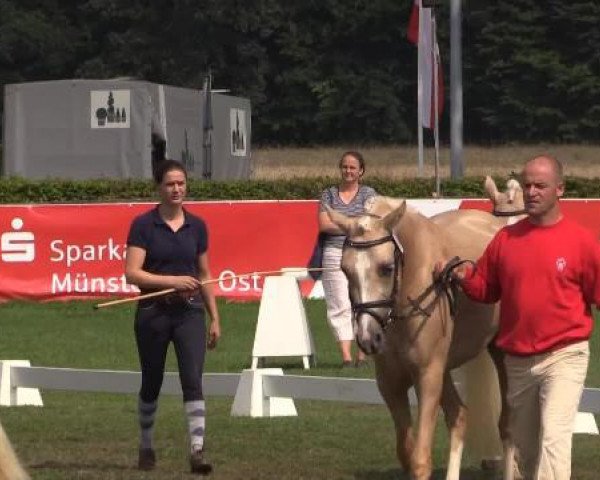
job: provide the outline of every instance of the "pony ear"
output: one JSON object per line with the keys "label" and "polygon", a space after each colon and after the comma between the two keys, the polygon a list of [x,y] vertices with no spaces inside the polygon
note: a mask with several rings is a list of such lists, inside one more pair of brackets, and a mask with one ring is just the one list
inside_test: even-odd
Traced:
{"label": "pony ear", "polygon": [[496,185],[494,181],[490,176],[486,176],[484,184],[484,189],[488,196],[488,198],[494,202],[496,199],[499,192]]}
{"label": "pony ear", "polygon": [[509,203],[513,203],[515,201],[517,193],[523,190],[519,182],[515,179],[512,178],[508,180],[506,185],[507,189],[507,193],[509,201]]}
{"label": "pony ear", "polygon": [[407,208],[406,201],[402,199],[400,206],[396,208],[391,212],[386,215],[382,220],[384,226],[388,231],[392,231],[395,226],[400,220],[405,213]]}
{"label": "pony ear", "polygon": [[368,199],[365,203],[365,212],[374,215],[382,217],[386,215],[399,206],[401,205],[402,199],[377,195]]}
{"label": "pony ear", "polygon": [[520,185],[519,181],[514,178],[510,178],[507,182],[506,185],[507,189],[511,190],[512,189],[517,190],[521,189],[521,185]]}
{"label": "pony ear", "polygon": [[346,233],[348,233],[354,221],[349,217],[341,213],[336,211],[329,206],[325,204],[325,209],[331,221],[336,225],[343,231]]}

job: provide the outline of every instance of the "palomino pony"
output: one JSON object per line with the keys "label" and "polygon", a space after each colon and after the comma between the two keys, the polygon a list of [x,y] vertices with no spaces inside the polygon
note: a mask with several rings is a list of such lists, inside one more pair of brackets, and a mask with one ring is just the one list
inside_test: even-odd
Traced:
{"label": "palomino pony", "polygon": [[11,445],[0,423],[0,480],[29,480],[29,477],[20,464]]}
{"label": "palomino pony", "polygon": [[[512,469],[512,447],[508,437],[508,409],[505,396],[507,381],[502,352],[498,349],[492,343],[474,359],[466,363],[452,373],[465,384],[464,393],[469,400],[468,425],[465,444],[472,458],[481,459],[482,469],[495,469],[499,467],[498,453],[500,450],[496,436],[491,434],[493,427],[497,425],[505,453],[505,469]],[[498,218],[499,222],[492,224],[492,230],[515,222],[525,217],[523,191],[518,181],[512,178],[507,181],[505,191],[499,191],[493,179],[487,175],[484,184],[484,191],[492,203],[492,215]],[[442,214],[431,218],[434,222],[442,226],[452,222],[454,215]],[[497,405],[493,395],[481,395],[488,391],[500,392]],[[497,373],[497,378],[493,373],[492,362]],[[487,412],[485,416],[479,415],[483,411]],[[457,214],[463,217],[470,214]]]}
{"label": "palomino pony", "polygon": [[[367,353],[375,355],[377,384],[396,424],[397,454],[403,467],[417,480],[429,479],[431,474],[431,450],[438,406],[442,406],[450,433],[450,454],[446,480],[458,480],[466,423],[466,410],[450,376],[450,370],[465,363],[486,348],[496,331],[498,318],[496,307],[472,302],[452,288],[449,275],[433,278],[434,265],[441,260],[453,257],[477,259],[493,236],[506,222],[484,212],[474,211],[448,212],[429,219],[407,208],[404,202],[393,210],[395,199],[377,199],[368,207],[370,214],[359,218],[350,218],[330,210],[330,217],[348,236],[341,267],[348,277],[358,344]],[[414,384],[419,404],[416,438],[413,439],[412,422],[407,393]],[[512,463],[505,464],[505,478],[512,478]],[[483,377],[494,376],[492,370]]]}

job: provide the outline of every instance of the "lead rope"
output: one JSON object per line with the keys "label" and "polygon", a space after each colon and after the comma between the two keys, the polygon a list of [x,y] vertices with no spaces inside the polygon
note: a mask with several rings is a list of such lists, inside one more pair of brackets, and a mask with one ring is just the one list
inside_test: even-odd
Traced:
{"label": "lead rope", "polygon": [[[472,260],[466,259],[461,259],[457,255],[450,260],[448,262],[438,277],[438,285],[443,288],[443,290],[447,297],[451,316],[455,317],[458,288],[458,281],[453,278],[452,274],[455,269],[464,264],[469,263],[475,268],[475,264]],[[444,332],[446,329],[445,320],[443,326]]]}
{"label": "lead rope", "polygon": [[[442,292],[447,296],[451,315],[454,316],[456,311],[456,299],[458,291],[458,284],[452,277],[453,270],[466,263],[475,265],[473,261],[468,259],[461,259],[456,256],[449,260],[440,273],[428,287],[415,299],[407,297],[412,309],[407,313],[403,315],[393,315],[393,318],[405,318],[411,316],[415,313],[420,313],[426,317],[430,317],[437,302],[440,298]],[[436,295],[432,301],[426,306],[421,305],[422,301],[435,289]],[[445,322],[443,327],[445,331]]]}

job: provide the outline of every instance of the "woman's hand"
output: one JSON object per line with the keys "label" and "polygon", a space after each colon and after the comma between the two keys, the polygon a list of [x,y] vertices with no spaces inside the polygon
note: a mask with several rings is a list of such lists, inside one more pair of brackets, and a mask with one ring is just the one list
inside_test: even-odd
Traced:
{"label": "woman's hand", "polygon": [[207,347],[211,350],[215,348],[221,335],[220,322],[218,321],[212,320],[210,324],[209,329],[207,343]]}
{"label": "woman's hand", "polygon": [[199,290],[201,286],[200,280],[191,276],[172,276],[172,288],[174,288],[178,291],[182,291],[188,293],[192,293]]}

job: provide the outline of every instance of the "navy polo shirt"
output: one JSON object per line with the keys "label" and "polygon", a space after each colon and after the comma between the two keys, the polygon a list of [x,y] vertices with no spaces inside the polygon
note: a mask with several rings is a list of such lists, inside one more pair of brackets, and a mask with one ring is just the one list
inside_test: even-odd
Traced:
{"label": "navy polo shirt", "polygon": [[178,275],[187,275],[199,278],[198,256],[208,251],[208,234],[206,226],[203,220],[189,213],[184,208],[184,225],[175,233],[160,217],[157,207],[135,218],[132,222],[127,240],[127,245],[143,248],[146,252],[143,269],[148,272],[157,274]]}

